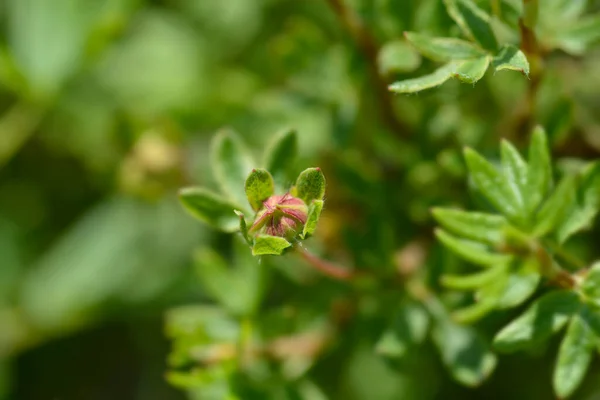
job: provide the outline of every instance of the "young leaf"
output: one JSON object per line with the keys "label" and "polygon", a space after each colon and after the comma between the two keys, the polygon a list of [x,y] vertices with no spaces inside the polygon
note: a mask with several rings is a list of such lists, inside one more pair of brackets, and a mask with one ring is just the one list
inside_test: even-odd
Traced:
{"label": "young leaf", "polygon": [[496,308],[497,299],[495,297],[487,296],[482,298],[476,302],[466,307],[460,309],[453,312],[452,315],[453,320],[459,323],[464,324],[470,324],[475,322],[487,315]]}
{"label": "young leaf", "polygon": [[472,149],[466,148],[464,152],[466,163],[474,183],[477,188],[486,198],[492,205],[510,219],[518,222],[523,220],[521,199],[517,197],[512,189],[501,174],[491,164]]}
{"label": "young leaf", "polygon": [[505,140],[502,140],[501,145],[501,156],[504,175],[507,183],[512,192],[514,198],[517,198],[520,204],[524,204],[524,196],[527,186],[527,182],[528,166],[514,146]]}
{"label": "young leaf", "polygon": [[389,90],[396,93],[413,93],[439,86],[451,78],[453,73],[456,68],[456,64],[452,62],[441,67],[432,73],[421,77],[395,82],[389,86]]}
{"label": "young leaf", "polygon": [[586,168],[580,181],[579,187],[577,191],[577,199],[576,203],[558,229],[558,234],[559,242],[563,243],[572,235],[581,230],[588,228],[600,209],[600,162],[595,162]]}
{"label": "young leaf", "polygon": [[494,51],[497,49],[498,45],[496,38],[490,24],[490,17],[470,0],[443,0],[450,15],[466,35],[478,42],[483,48]]}
{"label": "young leaf", "polygon": [[441,284],[449,288],[457,290],[471,290],[480,288],[497,280],[506,272],[506,264],[499,264],[488,269],[475,273],[467,275],[442,275],[441,280]]}
{"label": "young leaf", "polygon": [[574,176],[566,176],[561,181],[548,199],[543,204],[535,219],[536,223],[533,232],[536,237],[541,237],[554,230],[560,223],[566,219],[568,213],[571,209],[572,205],[576,202],[576,185]]}
{"label": "young leaf", "polygon": [[383,334],[376,345],[376,349],[377,353],[390,357],[397,358],[403,357],[411,347],[415,346],[423,341],[427,333],[429,322],[429,316],[421,306],[413,302],[403,303],[394,317],[392,325]]}
{"label": "young leaf", "polygon": [[421,64],[422,59],[419,53],[411,46],[403,40],[394,40],[384,44],[380,50],[377,58],[378,68],[381,75],[385,76],[396,73],[407,73],[416,70]]}
{"label": "young leaf", "polygon": [[252,249],[252,253],[254,256],[265,255],[281,255],[284,250],[292,246],[285,238],[272,236],[268,235],[258,235],[255,239],[254,245]]}
{"label": "young leaf", "polygon": [[304,226],[302,235],[302,239],[308,238],[309,236],[313,234],[316,229],[319,218],[324,204],[323,200],[313,200],[309,207],[308,212],[306,224]]}
{"label": "young leaf", "polygon": [[239,217],[239,225],[242,236],[248,245],[252,246],[252,241],[248,233],[248,229],[244,214],[240,211],[238,210],[234,210],[235,214]]}
{"label": "young leaf", "polygon": [[292,171],[297,157],[298,147],[298,142],[296,130],[286,130],[275,136],[266,149],[264,163],[265,169],[271,173],[276,183],[281,186],[289,185],[292,181],[291,172]]}
{"label": "young leaf", "polygon": [[202,221],[216,228],[226,232],[235,232],[239,226],[239,218],[234,211],[240,207],[233,204],[226,199],[204,188],[192,188],[187,188],[181,189],[179,193],[179,199],[186,210],[192,215]]}
{"label": "young leaf", "polygon": [[492,253],[483,245],[477,242],[457,238],[441,229],[436,229],[435,233],[437,238],[448,248],[464,259],[478,265],[487,266],[507,263],[511,261],[512,257],[511,255]]}
{"label": "young leaf", "polygon": [[494,339],[494,347],[500,351],[510,352],[530,347],[537,343],[541,342],[564,326],[573,314],[579,309],[580,305],[578,297],[576,293],[571,291],[556,291],[545,295],[539,299],[532,305],[520,316],[499,332]]}
{"label": "young leaf", "polygon": [[477,82],[482,79],[489,66],[490,60],[488,56],[484,56],[477,59],[465,61],[458,66],[455,70],[453,74],[454,77],[465,83],[473,84]]}
{"label": "young leaf", "polygon": [[466,238],[491,244],[499,244],[503,239],[503,231],[507,224],[506,220],[503,216],[476,212],[470,212],[453,209],[433,208],[432,213],[434,218],[446,229],[456,234]]}
{"label": "young leaf", "polygon": [[434,38],[414,32],[405,32],[404,36],[422,55],[435,61],[445,62],[455,60],[463,60],[481,57],[485,55],[483,51],[471,43],[463,40],[452,38]]}
{"label": "young leaf", "polygon": [[506,309],[519,306],[532,296],[538,286],[541,279],[541,275],[538,271],[538,266],[536,258],[528,258],[528,259],[516,261],[520,264],[508,276],[504,289],[499,298],[497,304],[497,309]]}
{"label": "young leaf", "polygon": [[467,386],[472,387],[478,386],[489,376],[496,366],[497,361],[495,356],[490,350],[487,344],[476,332],[472,327],[468,326],[459,325],[448,319],[444,321],[438,321],[433,331],[433,339],[440,352],[443,362],[457,381]]}
{"label": "young leaf", "polygon": [[559,351],[558,360],[554,370],[553,383],[554,389],[558,397],[563,398],[569,397],[577,388],[581,383],[590,364],[597,340],[596,336],[584,320],[580,316],[575,315],[570,322],[569,327],[560,347]]}
{"label": "young leaf", "polygon": [[507,70],[511,70],[520,72],[526,76],[528,76],[530,71],[529,63],[526,57],[522,51],[513,45],[504,45],[493,59],[493,65],[496,71]]}
{"label": "young leaf", "polygon": [[264,201],[274,194],[274,182],[270,173],[264,169],[253,169],[251,173],[248,176],[245,182],[245,191],[248,201],[253,209],[253,210],[257,211],[261,209]]}
{"label": "young leaf", "polygon": [[296,184],[296,193],[299,198],[303,200],[306,204],[310,204],[314,200],[322,200],[324,196],[326,183],[325,178],[320,168],[308,168],[299,175]]}
{"label": "young leaf", "polygon": [[548,148],[547,138],[544,129],[538,126],[534,129],[529,150],[529,168],[526,198],[527,200],[526,205],[529,216],[535,211],[545,197],[552,184],[552,171],[551,160]]}
{"label": "young leaf", "polygon": [[227,195],[240,204],[245,204],[246,198],[243,188],[243,185],[252,168],[253,161],[246,147],[239,136],[232,131],[226,129],[217,133],[212,142],[211,147],[211,163],[214,173],[223,193]]}

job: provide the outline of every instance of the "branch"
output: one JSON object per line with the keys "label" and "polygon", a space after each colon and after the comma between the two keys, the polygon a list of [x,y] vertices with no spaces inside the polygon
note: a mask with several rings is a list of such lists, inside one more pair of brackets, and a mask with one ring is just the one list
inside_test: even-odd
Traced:
{"label": "branch", "polygon": [[378,69],[378,56],[380,47],[374,37],[361,20],[358,15],[345,5],[344,0],[326,0],[335,13],[342,24],[355,43],[365,59],[367,65],[380,107],[380,111],[384,122],[394,133],[402,138],[408,138],[410,134],[408,126],[402,121],[398,117],[394,110],[392,93],[388,89],[388,85],[381,76]]}

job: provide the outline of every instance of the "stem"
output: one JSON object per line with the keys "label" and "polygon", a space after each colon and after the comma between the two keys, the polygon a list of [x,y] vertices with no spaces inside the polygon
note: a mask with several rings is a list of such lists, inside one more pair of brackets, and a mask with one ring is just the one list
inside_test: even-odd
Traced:
{"label": "stem", "polygon": [[548,278],[550,282],[562,288],[571,289],[575,287],[576,283],[576,279],[567,271],[563,269],[556,263],[552,257],[542,245],[537,244],[534,249],[534,253],[540,263],[542,275]]}
{"label": "stem", "polygon": [[501,15],[501,11],[500,0],[490,0],[492,12],[496,17],[500,17]]}
{"label": "stem", "polygon": [[379,104],[381,115],[385,124],[397,135],[403,138],[408,138],[410,132],[408,126],[402,121],[398,117],[394,109],[392,98],[392,94],[388,89],[388,85],[383,79],[379,73],[378,66],[378,56],[380,48],[374,37],[356,13],[346,6],[343,0],[326,0],[363,55],[367,64],[371,78]]}
{"label": "stem", "polygon": [[301,246],[296,247],[296,248],[301,257],[317,270],[327,276],[333,279],[342,281],[346,281],[350,280],[355,277],[355,273],[351,270],[342,267],[336,264],[326,261],[311,253],[305,248]]}

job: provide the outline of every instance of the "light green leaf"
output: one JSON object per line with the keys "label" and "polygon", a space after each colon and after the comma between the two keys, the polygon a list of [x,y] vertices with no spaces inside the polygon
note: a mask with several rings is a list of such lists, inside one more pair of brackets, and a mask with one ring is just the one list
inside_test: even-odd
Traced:
{"label": "light green leaf", "polygon": [[239,227],[239,219],[235,212],[238,207],[230,202],[226,199],[204,188],[199,188],[191,187],[182,189],[179,191],[179,198],[183,206],[191,215],[208,224],[216,228],[226,232],[235,232]]}
{"label": "light green leaf", "polygon": [[479,320],[488,314],[493,311],[496,306],[497,299],[495,297],[487,296],[482,298],[474,303],[466,307],[460,309],[453,312],[452,315],[453,320],[459,323],[464,324],[470,324],[475,322]]}
{"label": "light green leaf", "polygon": [[266,235],[259,235],[255,238],[255,242],[251,253],[255,256],[264,255],[281,255],[284,250],[292,246],[285,238]]}
{"label": "light green leaf", "polygon": [[395,82],[389,86],[389,90],[396,93],[413,93],[432,88],[442,84],[452,77],[452,75],[456,67],[456,63],[450,63],[441,67],[432,73],[421,77]]}
{"label": "light green leaf", "polygon": [[527,258],[527,259],[515,261],[519,264],[507,277],[507,281],[497,303],[497,308],[502,309],[506,309],[516,307],[522,304],[532,296],[536,290],[541,279],[537,260],[534,258]]}
{"label": "light green leaf", "polygon": [[498,170],[476,152],[470,148],[466,148],[464,153],[468,169],[476,187],[481,193],[495,208],[501,212],[512,221],[520,222],[523,220],[522,211],[523,205],[520,198],[516,196],[513,190],[504,177],[498,171]]}
{"label": "light green leaf", "polygon": [[506,271],[506,264],[500,264],[479,272],[466,275],[442,275],[441,280],[442,285],[455,290],[471,290],[479,288],[497,281]]}
{"label": "light green leaf", "polygon": [[486,56],[473,60],[465,61],[458,66],[454,71],[453,76],[463,82],[473,84],[477,82],[482,79],[489,66],[490,60],[488,56]]}
{"label": "light green leaf", "polygon": [[477,333],[472,327],[468,326],[459,325],[448,319],[444,321],[438,321],[433,331],[433,340],[440,352],[443,362],[450,371],[455,380],[466,386],[473,387],[480,385],[493,371],[497,362],[495,355],[491,352],[488,345]]}
{"label": "light green leaf", "polygon": [[565,51],[574,55],[583,55],[589,46],[600,39],[600,15],[594,15],[592,16],[584,17],[567,27],[559,31],[555,39],[559,47]]}
{"label": "light green leaf", "polygon": [[246,243],[252,246],[252,241],[248,233],[248,229],[244,214],[238,210],[234,210],[235,214],[238,216],[239,220],[239,224],[240,232]]}
{"label": "light green leaf", "polygon": [[434,38],[414,32],[405,32],[404,34],[407,40],[423,55],[435,61],[439,61],[443,62],[455,60],[462,60],[476,58],[486,55],[486,53],[471,43],[466,41],[454,38]]}
{"label": "light green leaf", "polygon": [[545,201],[536,216],[536,224],[533,232],[535,236],[540,237],[552,232],[561,222],[565,220],[572,206],[576,201],[576,179],[572,176],[565,176],[557,186],[550,197]]}
{"label": "light green leaf", "polygon": [[494,340],[494,347],[500,351],[510,352],[530,347],[543,341],[563,327],[574,313],[579,309],[580,305],[577,294],[571,291],[555,291],[541,297],[520,316],[500,331],[496,336]]}
{"label": "light green leaf", "polygon": [[595,347],[597,339],[594,333],[583,319],[576,314],[571,321],[565,337],[562,342],[559,351],[557,363],[554,370],[553,381],[554,390],[559,398],[565,398],[570,396],[577,388],[581,383],[589,367]]}
{"label": "light green leaf", "polygon": [[414,48],[404,41],[398,40],[394,40],[384,44],[384,45],[379,52],[377,61],[380,74],[384,76],[395,73],[405,73],[415,71],[421,64],[421,56],[416,52]]}
{"label": "light green leaf", "polygon": [[588,270],[583,282],[581,286],[583,293],[586,297],[586,300],[597,307],[600,307],[600,262],[596,262]]}
{"label": "light green leaf", "polygon": [[484,244],[464,239],[457,238],[441,229],[436,229],[435,233],[437,238],[447,247],[461,257],[468,261],[478,265],[487,266],[511,262],[512,256],[507,254],[499,254],[490,252]]}
{"label": "light green leaf", "polygon": [[402,358],[410,349],[423,341],[426,336],[429,324],[429,316],[421,306],[413,302],[407,302],[402,305],[394,317],[392,325],[383,334],[376,345],[376,352],[387,357],[398,358]]}
{"label": "light green leaf", "polygon": [[528,166],[519,153],[512,144],[505,140],[502,140],[501,145],[501,151],[502,167],[506,182],[511,190],[514,198],[517,198],[519,203],[522,204],[525,202],[524,197],[525,192],[527,189]]}
{"label": "light green leaf", "polygon": [[320,169],[321,168],[308,168],[301,173],[298,178],[296,184],[295,189],[297,197],[303,200],[306,204],[310,204],[314,200],[322,200],[324,196],[325,192],[326,183],[324,175]]}
{"label": "light green leaf", "polygon": [[493,65],[496,71],[508,70],[517,71],[527,76],[529,75],[530,69],[529,63],[524,53],[516,47],[512,45],[504,45],[497,54],[493,60]]}
{"label": "light green leaf", "polygon": [[309,207],[308,212],[306,224],[304,226],[302,236],[303,239],[307,238],[315,232],[319,218],[324,204],[324,200],[313,200]]}
{"label": "light green leaf", "polygon": [[285,130],[275,136],[266,149],[264,163],[265,169],[271,173],[277,185],[282,188],[287,187],[294,181],[291,175],[296,161],[298,150],[298,143],[297,132],[294,130]]}
{"label": "light green leaf", "polygon": [[253,169],[251,173],[248,176],[245,182],[245,191],[247,199],[253,210],[257,211],[262,208],[263,202],[274,194],[274,180],[270,173],[264,169]]}
{"label": "light green leaf", "polygon": [[239,204],[245,204],[247,200],[244,190],[244,183],[252,168],[253,162],[248,150],[239,136],[229,129],[225,129],[218,132],[211,142],[211,164],[216,178],[223,193]]}
{"label": "light green leaf", "polygon": [[494,51],[497,49],[498,45],[496,38],[490,24],[490,17],[470,0],[444,0],[447,9],[449,14],[467,36],[478,42],[483,48]]}
{"label": "light green leaf", "polygon": [[541,203],[553,184],[551,160],[548,145],[546,132],[539,126],[534,129],[529,150],[528,160],[529,164],[528,185],[527,184],[528,191],[526,197],[527,200],[526,205],[528,215],[531,215]]}
{"label": "light green leaf", "polygon": [[559,242],[563,243],[572,235],[582,230],[589,228],[600,209],[600,162],[594,162],[587,167],[582,175],[578,186],[576,202],[571,209],[566,218],[557,229]]}
{"label": "light green leaf", "polygon": [[434,218],[446,229],[465,238],[492,244],[500,243],[503,239],[503,229],[507,226],[507,222],[505,218],[499,215],[476,212],[470,212],[454,209],[434,208],[432,211]]}

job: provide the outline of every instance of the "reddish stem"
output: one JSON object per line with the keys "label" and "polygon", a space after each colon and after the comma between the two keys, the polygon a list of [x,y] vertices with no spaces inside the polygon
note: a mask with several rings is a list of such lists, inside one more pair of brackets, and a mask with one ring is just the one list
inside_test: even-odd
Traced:
{"label": "reddish stem", "polygon": [[334,279],[342,281],[347,281],[352,279],[355,275],[353,271],[340,266],[322,259],[315,255],[309,252],[306,248],[299,246],[297,249],[300,256],[317,270],[327,276]]}

